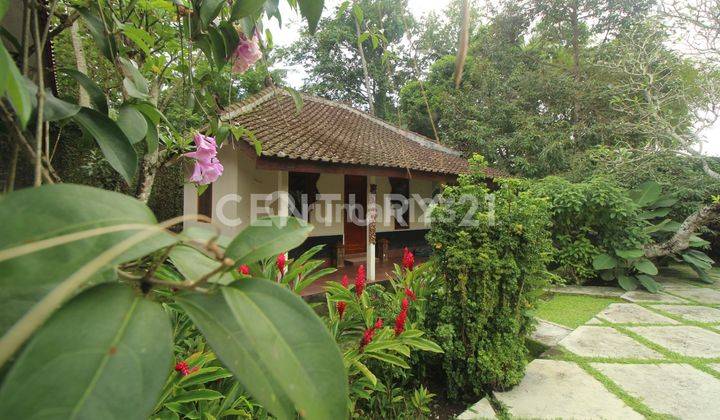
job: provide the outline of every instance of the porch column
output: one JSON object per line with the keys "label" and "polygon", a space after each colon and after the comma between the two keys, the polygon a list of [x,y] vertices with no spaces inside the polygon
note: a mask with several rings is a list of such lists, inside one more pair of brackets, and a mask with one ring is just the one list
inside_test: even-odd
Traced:
{"label": "porch column", "polygon": [[367,216],[367,250],[366,254],[367,258],[366,264],[367,268],[367,279],[373,282],[376,278],[376,269],[375,264],[376,260],[375,256],[376,252],[376,218],[377,214],[376,203],[376,198],[377,188],[375,176],[369,176],[368,183]]}
{"label": "porch column", "polygon": [[288,217],[289,213],[289,194],[288,190],[289,176],[288,172],[284,171],[278,171],[278,182],[277,180],[278,188],[278,204],[277,215],[281,217]]}
{"label": "porch column", "polygon": [[[289,173],[286,171],[278,171],[278,183],[277,181],[278,189],[278,204],[277,215],[281,217],[289,217]],[[286,259],[290,256],[288,254],[286,251],[285,255]],[[287,272],[287,266],[284,271]]]}

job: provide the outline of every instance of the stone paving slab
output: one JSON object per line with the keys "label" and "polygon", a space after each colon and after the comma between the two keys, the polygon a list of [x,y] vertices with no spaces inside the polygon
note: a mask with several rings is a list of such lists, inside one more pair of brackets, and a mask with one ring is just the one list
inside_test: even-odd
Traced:
{"label": "stone paving slab", "polygon": [[709,367],[714,370],[720,373],[720,363],[712,363],[707,365],[709,366]]}
{"label": "stone paving slab", "polygon": [[536,359],[527,366],[526,375],[518,386],[507,392],[495,393],[495,397],[507,406],[512,417],[535,418],[631,419],[643,419],[641,415],[635,412],[616,396],[610,392],[599,382],[575,363],[563,361]]}
{"label": "stone paving slab", "polygon": [[720,381],[708,374],[685,364],[642,364],[638,365],[624,364],[595,363],[591,365],[607,376],[624,390],[639,399],[653,411],[683,419],[720,419],[720,401],[717,397],[720,393]]}
{"label": "stone paving slab", "polygon": [[687,320],[708,323],[720,323],[720,309],[712,308],[703,306],[675,305],[656,305],[653,307],[679,316]]}
{"label": "stone paving slab", "polygon": [[470,420],[489,419],[493,419],[497,418],[495,413],[489,401],[485,398],[480,401],[464,412],[457,417],[458,420]]}
{"label": "stone paving slab", "polygon": [[669,350],[685,356],[705,358],[711,358],[720,357],[720,334],[695,326],[642,326],[640,327],[629,327],[628,329],[657,344]]}
{"label": "stone paving slab", "polygon": [[585,325],[601,325],[602,323],[603,322],[599,319],[594,317],[588,321]]}
{"label": "stone paving slab", "polygon": [[617,287],[597,286],[589,286],[570,285],[566,286],[557,286],[550,289],[550,291],[555,293],[570,294],[594,296],[607,297],[619,297],[626,292],[622,289]]}
{"label": "stone paving slab", "polygon": [[620,297],[631,302],[654,303],[687,303],[687,301],[683,299],[662,292],[656,293],[652,293],[645,291],[632,291],[624,293],[624,294]]}
{"label": "stone paving slab", "polygon": [[704,287],[691,287],[693,288],[676,289],[672,291],[673,294],[678,295],[685,298],[691,299],[700,303],[707,304],[720,304],[720,291],[712,288]]}
{"label": "stone paving slab", "polygon": [[531,339],[550,347],[557,345],[559,341],[566,337],[572,330],[563,326],[547,321],[541,319],[537,319],[538,322],[536,328],[531,335]]}
{"label": "stone paving slab", "polygon": [[674,320],[651,311],[633,303],[613,303],[600,312],[596,316],[612,323],[629,323],[652,324],[680,324]]}
{"label": "stone paving slab", "polygon": [[612,327],[594,326],[581,326],[568,335],[567,337],[560,341],[558,345],[579,356],[586,357],[627,358],[650,359],[664,359],[661,354],[643,345],[626,335],[619,332]]}

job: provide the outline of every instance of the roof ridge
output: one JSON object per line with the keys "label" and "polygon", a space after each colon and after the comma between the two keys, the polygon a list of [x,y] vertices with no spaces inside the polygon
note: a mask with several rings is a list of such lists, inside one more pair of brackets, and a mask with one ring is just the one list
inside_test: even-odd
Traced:
{"label": "roof ridge", "polygon": [[[430,139],[420,134],[397,127],[373,115],[343,103],[300,92],[300,96],[305,100],[322,103],[332,107],[346,110],[371,121],[412,141],[424,147],[455,156],[462,156],[462,152],[437,143]],[[232,120],[243,114],[250,112],[255,108],[270,99],[276,94],[290,96],[290,93],[282,89],[275,87],[267,87],[256,94],[249,97],[228,107],[227,111],[219,116],[222,121],[227,121]]]}

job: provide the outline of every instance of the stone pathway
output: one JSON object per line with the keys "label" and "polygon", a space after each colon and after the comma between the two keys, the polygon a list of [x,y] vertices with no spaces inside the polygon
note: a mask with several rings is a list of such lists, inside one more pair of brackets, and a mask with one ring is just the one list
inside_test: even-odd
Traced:
{"label": "stone pathway", "polygon": [[[687,419],[720,419],[720,290],[716,285],[701,287],[670,278],[666,289],[657,295],[641,291],[623,293],[602,288],[601,296],[618,296],[629,303],[612,303],[586,324],[572,331],[556,324],[541,320],[532,338],[553,348],[527,366],[526,375],[519,385],[506,392],[497,392],[488,398],[483,399],[457,418],[464,420],[499,417],[493,406],[512,418],[540,418],[629,419],[660,416]],[[573,287],[571,294],[586,294],[590,288]]]}

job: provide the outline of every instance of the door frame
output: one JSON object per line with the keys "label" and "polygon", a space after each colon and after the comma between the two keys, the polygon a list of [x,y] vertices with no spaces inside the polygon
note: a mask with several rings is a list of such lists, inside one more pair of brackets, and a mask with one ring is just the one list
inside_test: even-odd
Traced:
{"label": "door frame", "polygon": [[[367,176],[359,175],[344,175],[343,204],[343,243],[345,247],[345,254],[347,255],[367,252],[367,226],[359,226],[353,223],[348,223],[347,219],[348,215],[347,211],[349,203],[349,181],[353,178],[357,178],[361,180],[361,191],[360,195],[361,199],[356,198],[356,204],[362,205],[364,213],[363,218],[367,218]],[[362,242],[358,241],[352,249],[349,247],[348,238],[348,226],[355,226],[355,229],[362,229],[363,233],[362,238],[363,238]],[[362,248],[359,250],[356,246],[361,244],[362,243]]]}

